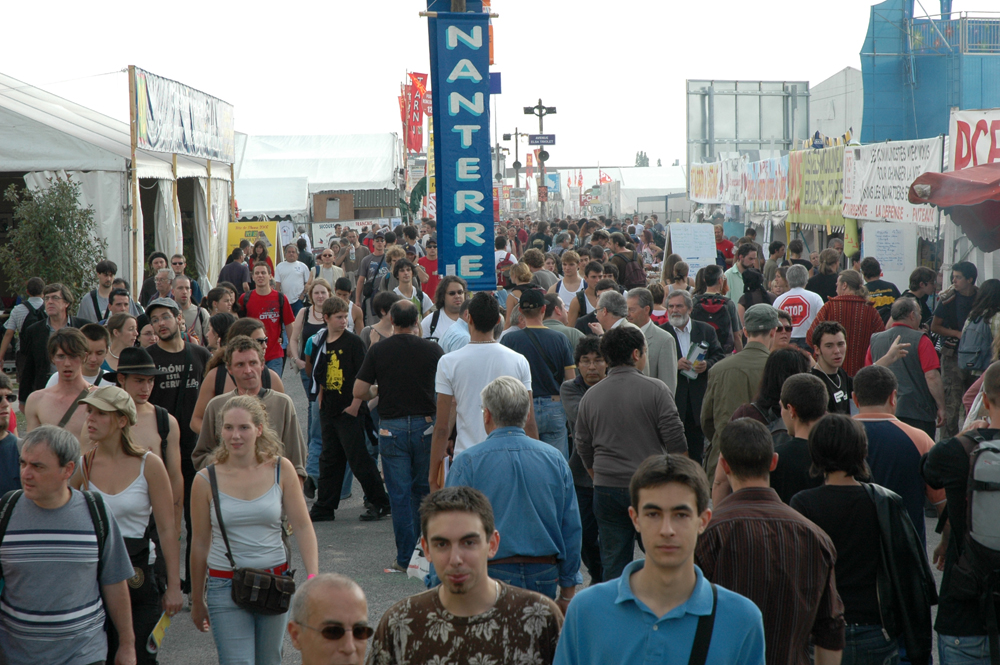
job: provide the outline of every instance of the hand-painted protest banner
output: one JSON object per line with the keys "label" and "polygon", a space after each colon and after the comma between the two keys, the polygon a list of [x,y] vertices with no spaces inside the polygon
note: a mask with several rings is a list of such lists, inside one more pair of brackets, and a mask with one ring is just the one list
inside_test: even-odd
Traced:
{"label": "hand-painted protest banner", "polygon": [[428,20],[432,87],[435,92],[433,116],[435,143],[436,192],[440,203],[437,216],[437,230],[439,242],[439,274],[459,276],[466,281],[470,291],[496,290],[496,274],[494,268],[494,228],[492,223],[493,193],[489,175],[491,154],[489,131],[489,73],[488,14],[439,12]]}
{"label": "hand-painted protest banner", "polygon": [[223,101],[175,81],[160,77],[138,68],[134,68],[135,75],[133,103],[135,107],[137,147],[151,151],[182,154],[230,163],[235,162],[235,140],[233,106]]}
{"label": "hand-painted protest banner", "polygon": [[789,154],[788,183],[788,222],[803,224],[816,224],[832,226],[843,226],[842,199],[844,145],[817,150],[796,151]]}
{"label": "hand-painted protest banner", "polygon": [[723,203],[722,196],[723,192],[722,169],[721,162],[696,164],[690,166],[689,189],[689,199],[700,203],[716,204]]}
{"label": "hand-painted protest banner", "polygon": [[788,191],[788,155],[755,162],[749,162],[745,167],[743,183],[746,212],[765,212],[782,211],[787,209]]}
{"label": "hand-painted protest banner", "polygon": [[722,202],[726,204],[740,206],[744,205],[743,179],[743,175],[747,162],[746,156],[724,160],[722,161],[721,172],[721,180]]}
{"label": "hand-painted protest banner", "polygon": [[975,166],[1000,161],[1000,109],[968,110],[953,109],[951,113],[949,133],[950,141],[950,165],[952,170],[956,171]]}
{"label": "hand-painted protest banner", "polygon": [[886,142],[856,147],[847,147],[844,152],[844,175],[842,215],[846,218],[879,221],[888,221],[929,224],[935,222],[937,213],[934,208],[927,204],[915,205],[908,202],[908,190],[914,179],[926,172],[940,172],[942,160],[942,140],[937,138],[923,140]]}

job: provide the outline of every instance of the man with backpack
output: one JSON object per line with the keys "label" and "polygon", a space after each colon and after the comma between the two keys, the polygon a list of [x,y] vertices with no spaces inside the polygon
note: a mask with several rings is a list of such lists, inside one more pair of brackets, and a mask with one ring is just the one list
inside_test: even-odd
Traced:
{"label": "man with backpack", "polygon": [[[1000,523],[995,509],[1000,485],[1000,443],[996,441],[1000,430],[987,427],[984,421],[976,421],[980,427],[939,442],[923,457],[921,471],[928,486],[946,490],[946,518],[941,543],[933,552],[933,561],[944,573],[940,594],[940,603],[934,628],[938,634],[939,661],[944,665],[958,662],[985,665],[1000,662],[1000,641],[998,637],[997,608],[1000,581],[996,572],[1000,567]],[[992,423],[1000,423],[1000,367],[993,365],[984,373],[983,402]]]}
{"label": "man with backpack", "polygon": [[104,627],[108,616],[119,635],[119,649],[109,660],[120,664],[136,663],[128,584],[134,573],[120,529],[98,493],[74,491],[69,484],[81,454],[77,439],[68,431],[47,424],[26,435],[21,452],[21,480],[25,490],[8,493],[0,502],[0,544],[3,548],[1,575],[5,582],[0,597],[4,610],[0,615],[0,653],[9,665],[25,665],[39,663],[89,663],[109,661],[107,637]]}
{"label": "man with backpack", "polygon": [[610,261],[618,270],[617,280],[627,291],[636,288],[644,288],[646,284],[646,276],[644,268],[638,253],[628,248],[628,241],[623,233],[612,233],[611,238],[613,253]]}
{"label": "man with backpack", "polygon": [[15,342],[15,358],[17,381],[21,382],[24,363],[24,356],[20,349],[20,332],[25,327],[44,320],[45,314],[43,307],[42,291],[45,285],[43,280],[39,277],[32,277],[27,280],[25,287],[28,298],[13,307],[4,326],[5,330],[0,347],[0,363],[6,357],[6,353],[12,339],[17,335]]}
{"label": "man with backpack", "polygon": [[271,287],[270,269],[262,261],[254,266],[253,274],[255,289],[241,296],[238,304],[248,317],[257,318],[263,323],[267,337],[265,363],[267,367],[280,375],[283,367],[284,351],[281,345],[283,327],[287,336],[291,336],[291,326],[295,318],[290,303],[285,295]]}
{"label": "man with backpack", "polygon": [[517,263],[517,258],[511,253],[506,250],[506,237],[499,235],[495,239],[495,267],[496,271],[498,288],[506,288],[513,285],[509,275],[510,267]]}
{"label": "man with backpack", "polygon": [[372,251],[362,259],[357,271],[357,282],[355,296],[357,306],[361,308],[367,320],[371,320],[375,314],[371,310],[371,298],[374,293],[375,286],[379,279],[389,272],[389,267],[385,256],[386,236],[382,231],[376,231],[372,240]]}
{"label": "man with backpack", "polygon": [[725,354],[740,352],[743,348],[741,328],[736,305],[733,301],[725,296],[726,281],[722,269],[714,264],[704,268],[703,275],[705,286],[705,293],[695,296],[691,315],[692,319],[712,325]]}
{"label": "man with backpack", "polygon": [[101,260],[96,267],[96,272],[98,279],[98,287],[92,290],[81,299],[77,313],[78,318],[95,323],[107,318],[110,294],[112,290],[114,278],[117,272],[117,265],[109,260]]}

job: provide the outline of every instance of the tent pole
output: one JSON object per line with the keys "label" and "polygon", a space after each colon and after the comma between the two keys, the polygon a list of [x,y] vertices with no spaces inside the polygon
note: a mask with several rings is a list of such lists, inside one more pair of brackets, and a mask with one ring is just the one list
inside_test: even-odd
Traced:
{"label": "tent pole", "polygon": [[[940,207],[935,206],[937,219],[934,249],[934,254],[933,269],[937,272],[941,267],[943,263],[943,243],[941,243],[941,222],[942,212]],[[941,171],[944,172],[946,167],[945,160],[945,145],[946,139],[945,135],[941,135],[942,147],[942,156]]]}
{"label": "tent pole", "polygon": [[138,216],[140,207],[139,187],[136,163],[137,133],[137,102],[135,86],[135,68],[132,64],[128,68],[130,125],[131,169],[130,179],[131,201],[131,221],[130,225],[131,243],[131,280],[132,296],[134,300],[138,300],[140,286],[142,279],[142,274],[141,270],[144,257],[141,254],[138,242]]}
{"label": "tent pole", "polygon": [[231,216],[230,221],[233,222],[237,221],[237,213],[235,197],[235,177],[234,164],[230,162],[230,178],[231,176],[230,185],[230,199],[229,203]]}
{"label": "tent pole", "polygon": [[181,224],[179,204],[178,185],[177,156],[175,152],[172,156],[172,173],[173,177],[172,194],[174,218],[173,241],[174,245],[173,254],[183,254],[183,237],[182,235],[179,243],[177,231],[182,228]]}

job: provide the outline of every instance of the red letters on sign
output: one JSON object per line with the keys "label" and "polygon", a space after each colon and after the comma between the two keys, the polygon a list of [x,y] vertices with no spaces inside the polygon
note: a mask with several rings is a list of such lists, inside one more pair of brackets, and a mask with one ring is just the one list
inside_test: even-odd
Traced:
{"label": "red letters on sign", "polygon": [[804,298],[798,295],[794,295],[787,298],[779,307],[791,316],[793,326],[798,326],[808,319],[809,313],[809,302]]}

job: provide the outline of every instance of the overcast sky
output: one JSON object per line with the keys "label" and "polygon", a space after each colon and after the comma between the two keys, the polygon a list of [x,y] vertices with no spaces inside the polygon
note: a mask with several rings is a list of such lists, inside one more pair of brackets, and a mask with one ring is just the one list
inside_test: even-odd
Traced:
{"label": "overcast sky", "polygon": [[[236,130],[251,134],[333,134],[401,132],[397,95],[406,71],[428,72],[427,21],[417,15],[427,4],[421,0],[287,0],[264,4],[211,0],[177,0],[163,5],[109,0],[5,2],[3,73],[123,120],[128,119],[128,87],[125,73],[96,76],[134,65],[201,90],[235,105]],[[496,106],[500,133],[537,129],[537,119],[523,115],[522,107],[542,100],[559,111],[546,119],[546,133],[556,133],[557,145],[549,149],[552,165],[631,165],[639,149],[666,165],[685,156],[684,79],[805,80],[815,85],[847,66],[860,68],[859,55],[869,22],[871,0],[841,0],[835,3],[806,0],[622,0],[618,2],[493,0],[496,66],[504,81]],[[988,9],[989,0],[954,0],[954,11]],[[941,11],[935,0],[923,0],[928,12]]]}

